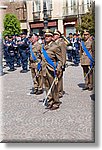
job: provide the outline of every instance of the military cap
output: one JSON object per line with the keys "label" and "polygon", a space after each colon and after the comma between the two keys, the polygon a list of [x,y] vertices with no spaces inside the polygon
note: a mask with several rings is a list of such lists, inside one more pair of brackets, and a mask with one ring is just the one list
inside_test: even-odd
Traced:
{"label": "military cap", "polygon": [[44,36],[41,36],[41,39],[44,39]]}
{"label": "military cap", "polygon": [[74,33],[73,36],[77,35],[78,34]]}
{"label": "military cap", "polygon": [[15,34],[15,36],[20,36],[17,34]]}
{"label": "military cap", "polygon": [[13,37],[10,35],[7,37],[10,39]]}
{"label": "military cap", "polygon": [[47,29],[43,32],[45,32],[45,37],[46,35],[53,36],[53,34],[52,30],[48,29]]}
{"label": "military cap", "polygon": [[29,38],[31,38],[33,35],[33,33],[30,33],[28,37]]}
{"label": "military cap", "polygon": [[61,32],[59,30],[55,29],[54,34],[54,35],[58,35],[61,36]]}
{"label": "military cap", "polygon": [[25,34],[27,33],[23,32],[19,35],[27,35]]}
{"label": "military cap", "polygon": [[38,37],[39,35],[37,33],[33,33],[34,35]]}
{"label": "military cap", "polygon": [[72,35],[72,33],[69,33],[69,35]]}
{"label": "military cap", "polygon": [[83,34],[90,34],[89,30],[85,29]]}

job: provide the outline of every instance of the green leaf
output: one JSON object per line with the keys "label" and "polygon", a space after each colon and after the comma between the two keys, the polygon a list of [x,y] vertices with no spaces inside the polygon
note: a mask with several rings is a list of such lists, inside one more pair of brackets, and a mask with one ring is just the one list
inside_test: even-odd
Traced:
{"label": "green leaf", "polygon": [[14,14],[6,14],[4,18],[4,22],[3,20],[4,24],[4,27],[3,36],[7,34],[9,35],[16,34],[17,33],[18,35],[21,31],[20,22]]}

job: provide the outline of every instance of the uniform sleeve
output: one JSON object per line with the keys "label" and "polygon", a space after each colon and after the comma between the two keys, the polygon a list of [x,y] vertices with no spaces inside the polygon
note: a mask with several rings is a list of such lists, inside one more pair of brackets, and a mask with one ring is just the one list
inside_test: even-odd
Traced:
{"label": "uniform sleeve", "polygon": [[58,47],[56,47],[56,57],[58,62],[57,69],[58,70],[60,70],[62,68],[63,62],[62,56],[61,53],[61,49]]}
{"label": "uniform sleeve", "polygon": [[67,47],[65,43],[63,42],[65,41],[61,41],[59,44],[59,45],[61,49],[62,58],[63,62],[63,66],[66,62],[66,49]]}
{"label": "uniform sleeve", "polygon": [[95,58],[95,41],[93,39],[92,44],[92,56],[94,60]]}

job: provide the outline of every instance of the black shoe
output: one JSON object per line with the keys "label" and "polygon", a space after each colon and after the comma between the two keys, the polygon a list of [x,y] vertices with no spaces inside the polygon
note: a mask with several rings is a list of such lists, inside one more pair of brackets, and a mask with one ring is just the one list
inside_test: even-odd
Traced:
{"label": "black shoe", "polygon": [[31,94],[36,94],[37,93],[37,89],[34,90],[33,88],[31,92],[29,93]]}
{"label": "black shoe", "polygon": [[16,67],[21,67],[21,65],[16,65]]}
{"label": "black shoe", "polygon": [[11,69],[7,70],[9,71],[14,71],[16,69],[13,68]]}
{"label": "black shoe", "polygon": [[62,104],[62,103],[63,102],[59,101],[55,103],[53,104],[59,106]]}
{"label": "black shoe", "polygon": [[64,96],[61,94],[59,94],[59,98],[62,98]]}
{"label": "black shoe", "polygon": [[36,95],[38,95],[43,93],[43,90],[38,90],[36,93]]}
{"label": "black shoe", "polygon": [[48,102],[44,105],[46,106],[45,109],[51,109],[53,107],[53,103],[50,103]]}
{"label": "black shoe", "polygon": [[88,90],[89,88],[90,87],[85,87],[81,90]]}
{"label": "black shoe", "polygon": [[21,70],[20,73],[23,73],[23,70]]}
{"label": "black shoe", "polygon": [[59,105],[53,104],[53,106],[49,109],[51,110],[55,110],[59,108]]}
{"label": "black shoe", "polygon": [[20,73],[27,73],[29,71],[25,70],[21,70]]}
{"label": "black shoe", "polygon": [[35,94],[33,90],[29,93],[31,94]]}
{"label": "black shoe", "polygon": [[87,90],[91,91],[93,90],[93,89],[92,87]]}

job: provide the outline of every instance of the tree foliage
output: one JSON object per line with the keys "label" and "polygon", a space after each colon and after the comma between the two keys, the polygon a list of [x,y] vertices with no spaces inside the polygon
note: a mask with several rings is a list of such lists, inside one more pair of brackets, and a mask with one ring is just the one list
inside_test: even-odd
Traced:
{"label": "tree foliage", "polygon": [[78,24],[76,27],[77,31],[80,31],[82,34],[83,30],[85,30],[86,29],[90,31],[91,34],[95,35],[95,5],[93,2],[92,6],[92,10],[91,10],[87,13],[81,17],[81,24]]}
{"label": "tree foliage", "polygon": [[14,14],[6,14],[4,18],[4,27],[3,36],[7,35],[20,34],[21,31],[20,22]]}

